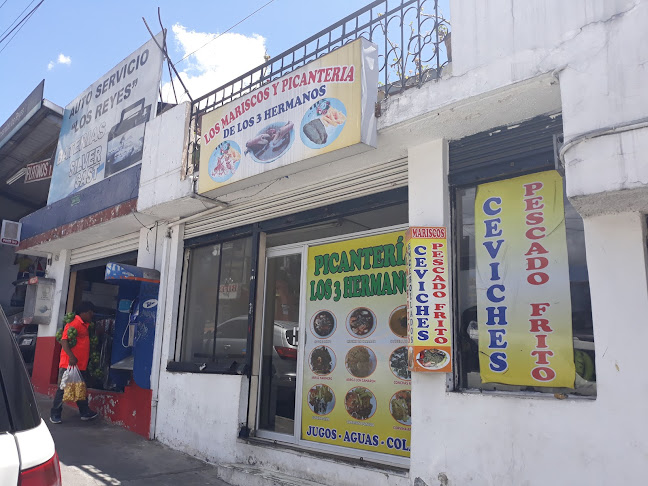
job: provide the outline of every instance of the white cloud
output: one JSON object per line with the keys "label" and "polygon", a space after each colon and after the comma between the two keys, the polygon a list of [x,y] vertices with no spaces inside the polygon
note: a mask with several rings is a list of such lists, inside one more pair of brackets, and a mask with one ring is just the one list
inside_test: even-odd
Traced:
{"label": "white cloud", "polygon": [[[203,47],[210,39],[214,39],[218,34],[190,31],[180,24],[176,24],[171,28],[182,58],[199,48],[199,50],[181,63],[176,66],[180,76],[194,99],[212,90],[263,63],[266,51],[265,40],[262,36],[254,34],[250,36],[234,33],[225,33]],[[168,81],[162,87],[162,94],[164,101],[175,102],[171,85]],[[174,82],[179,101],[187,101],[188,98],[179,82],[175,80]]]}
{"label": "white cloud", "polygon": [[71,63],[71,58],[68,56],[63,55],[65,54],[60,53],[57,59],[57,61],[59,64],[70,65]]}
{"label": "white cloud", "polygon": [[47,70],[52,70],[57,64],[70,65],[72,61],[71,57],[67,56],[62,53],[60,53],[57,59],[49,62],[47,66]]}

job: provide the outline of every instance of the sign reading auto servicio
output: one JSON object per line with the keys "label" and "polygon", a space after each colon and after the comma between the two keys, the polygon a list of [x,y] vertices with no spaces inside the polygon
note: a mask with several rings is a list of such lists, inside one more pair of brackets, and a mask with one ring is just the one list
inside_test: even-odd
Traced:
{"label": "sign reading auto servicio", "polygon": [[280,167],[353,145],[362,144],[376,146],[376,121],[374,111],[378,76],[376,46],[363,39],[359,39],[324,56],[291,73],[204,115],[201,120],[201,139],[199,192],[203,193]]}
{"label": "sign reading auto servicio", "polygon": [[[139,49],[125,59],[86,90],[65,108],[58,143],[48,200],[49,205],[141,161],[143,151],[145,124],[156,115],[158,90],[161,77],[162,53],[152,38]],[[155,37],[158,43],[162,43],[162,32]]]}
{"label": "sign reading auto servicio", "polygon": [[412,227],[408,229],[406,242],[407,248],[408,355],[409,367],[411,371],[441,372],[446,373],[452,371],[452,331],[450,317],[450,310],[447,235],[445,227]]}

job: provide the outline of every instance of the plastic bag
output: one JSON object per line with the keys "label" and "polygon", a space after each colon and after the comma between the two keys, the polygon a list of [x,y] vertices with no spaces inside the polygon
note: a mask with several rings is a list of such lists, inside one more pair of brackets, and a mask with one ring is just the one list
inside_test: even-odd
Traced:
{"label": "plastic bag", "polygon": [[87,397],[87,393],[86,384],[79,370],[76,366],[70,366],[64,373],[64,375],[61,381],[61,386],[64,390],[63,401],[74,401],[85,400]]}

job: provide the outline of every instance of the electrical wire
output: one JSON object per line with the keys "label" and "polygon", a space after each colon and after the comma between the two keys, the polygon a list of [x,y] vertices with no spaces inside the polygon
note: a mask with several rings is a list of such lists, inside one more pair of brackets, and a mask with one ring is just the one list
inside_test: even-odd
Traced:
{"label": "electrical wire", "polygon": [[26,24],[29,19],[33,14],[33,12],[29,14],[28,15],[25,21],[5,44],[0,50],[0,54],[1,53],[9,46],[11,42],[22,29]]}
{"label": "electrical wire", "polygon": [[36,0],[32,0],[25,8],[4,31],[0,35],[4,35],[21,17],[24,13]]}
{"label": "electrical wire", "polygon": [[230,27],[226,30],[224,32],[220,33],[211,39],[206,43],[197,49],[190,53],[186,55],[181,59],[175,63],[176,65],[182,62],[192,55],[223,35],[227,33],[263,9],[275,1],[276,0],[270,0],[265,4],[260,7],[256,10],[235,24]]}
{"label": "electrical wire", "polygon": [[6,4],[8,0],[6,0],[0,5],[0,9]]}
{"label": "electrical wire", "polygon": [[20,28],[19,31],[22,27],[19,26],[23,26],[26,22],[33,14],[44,2],[46,0],[42,0],[17,24],[5,35],[0,40],[0,45],[15,29]]}

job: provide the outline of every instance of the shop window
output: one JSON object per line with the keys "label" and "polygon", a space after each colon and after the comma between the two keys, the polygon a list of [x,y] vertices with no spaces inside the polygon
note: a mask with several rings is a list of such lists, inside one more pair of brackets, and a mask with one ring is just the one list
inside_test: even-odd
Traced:
{"label": "shop window", "polygon": [[[456,280],[457,372],[458,388],[465,390],[550,393],[560,395],[596,396],[596,382],[594,342],[583,224],[582,218],[571,205],[564,192],[562,181],[554,170],[477,186],[457,188],[454,192],[454,218],[456,257]],[[537,183],[544,180],[554,181],[553,190],[546,181],[541,190]]]}
{"label": "shop window", "polygon": [[244,361],[247,349],[249,294],[249,286],[252,263],[252,237],[187,249],[188,271],[186,278],[186,291],[180,360],[189,363],[198,363]]}

